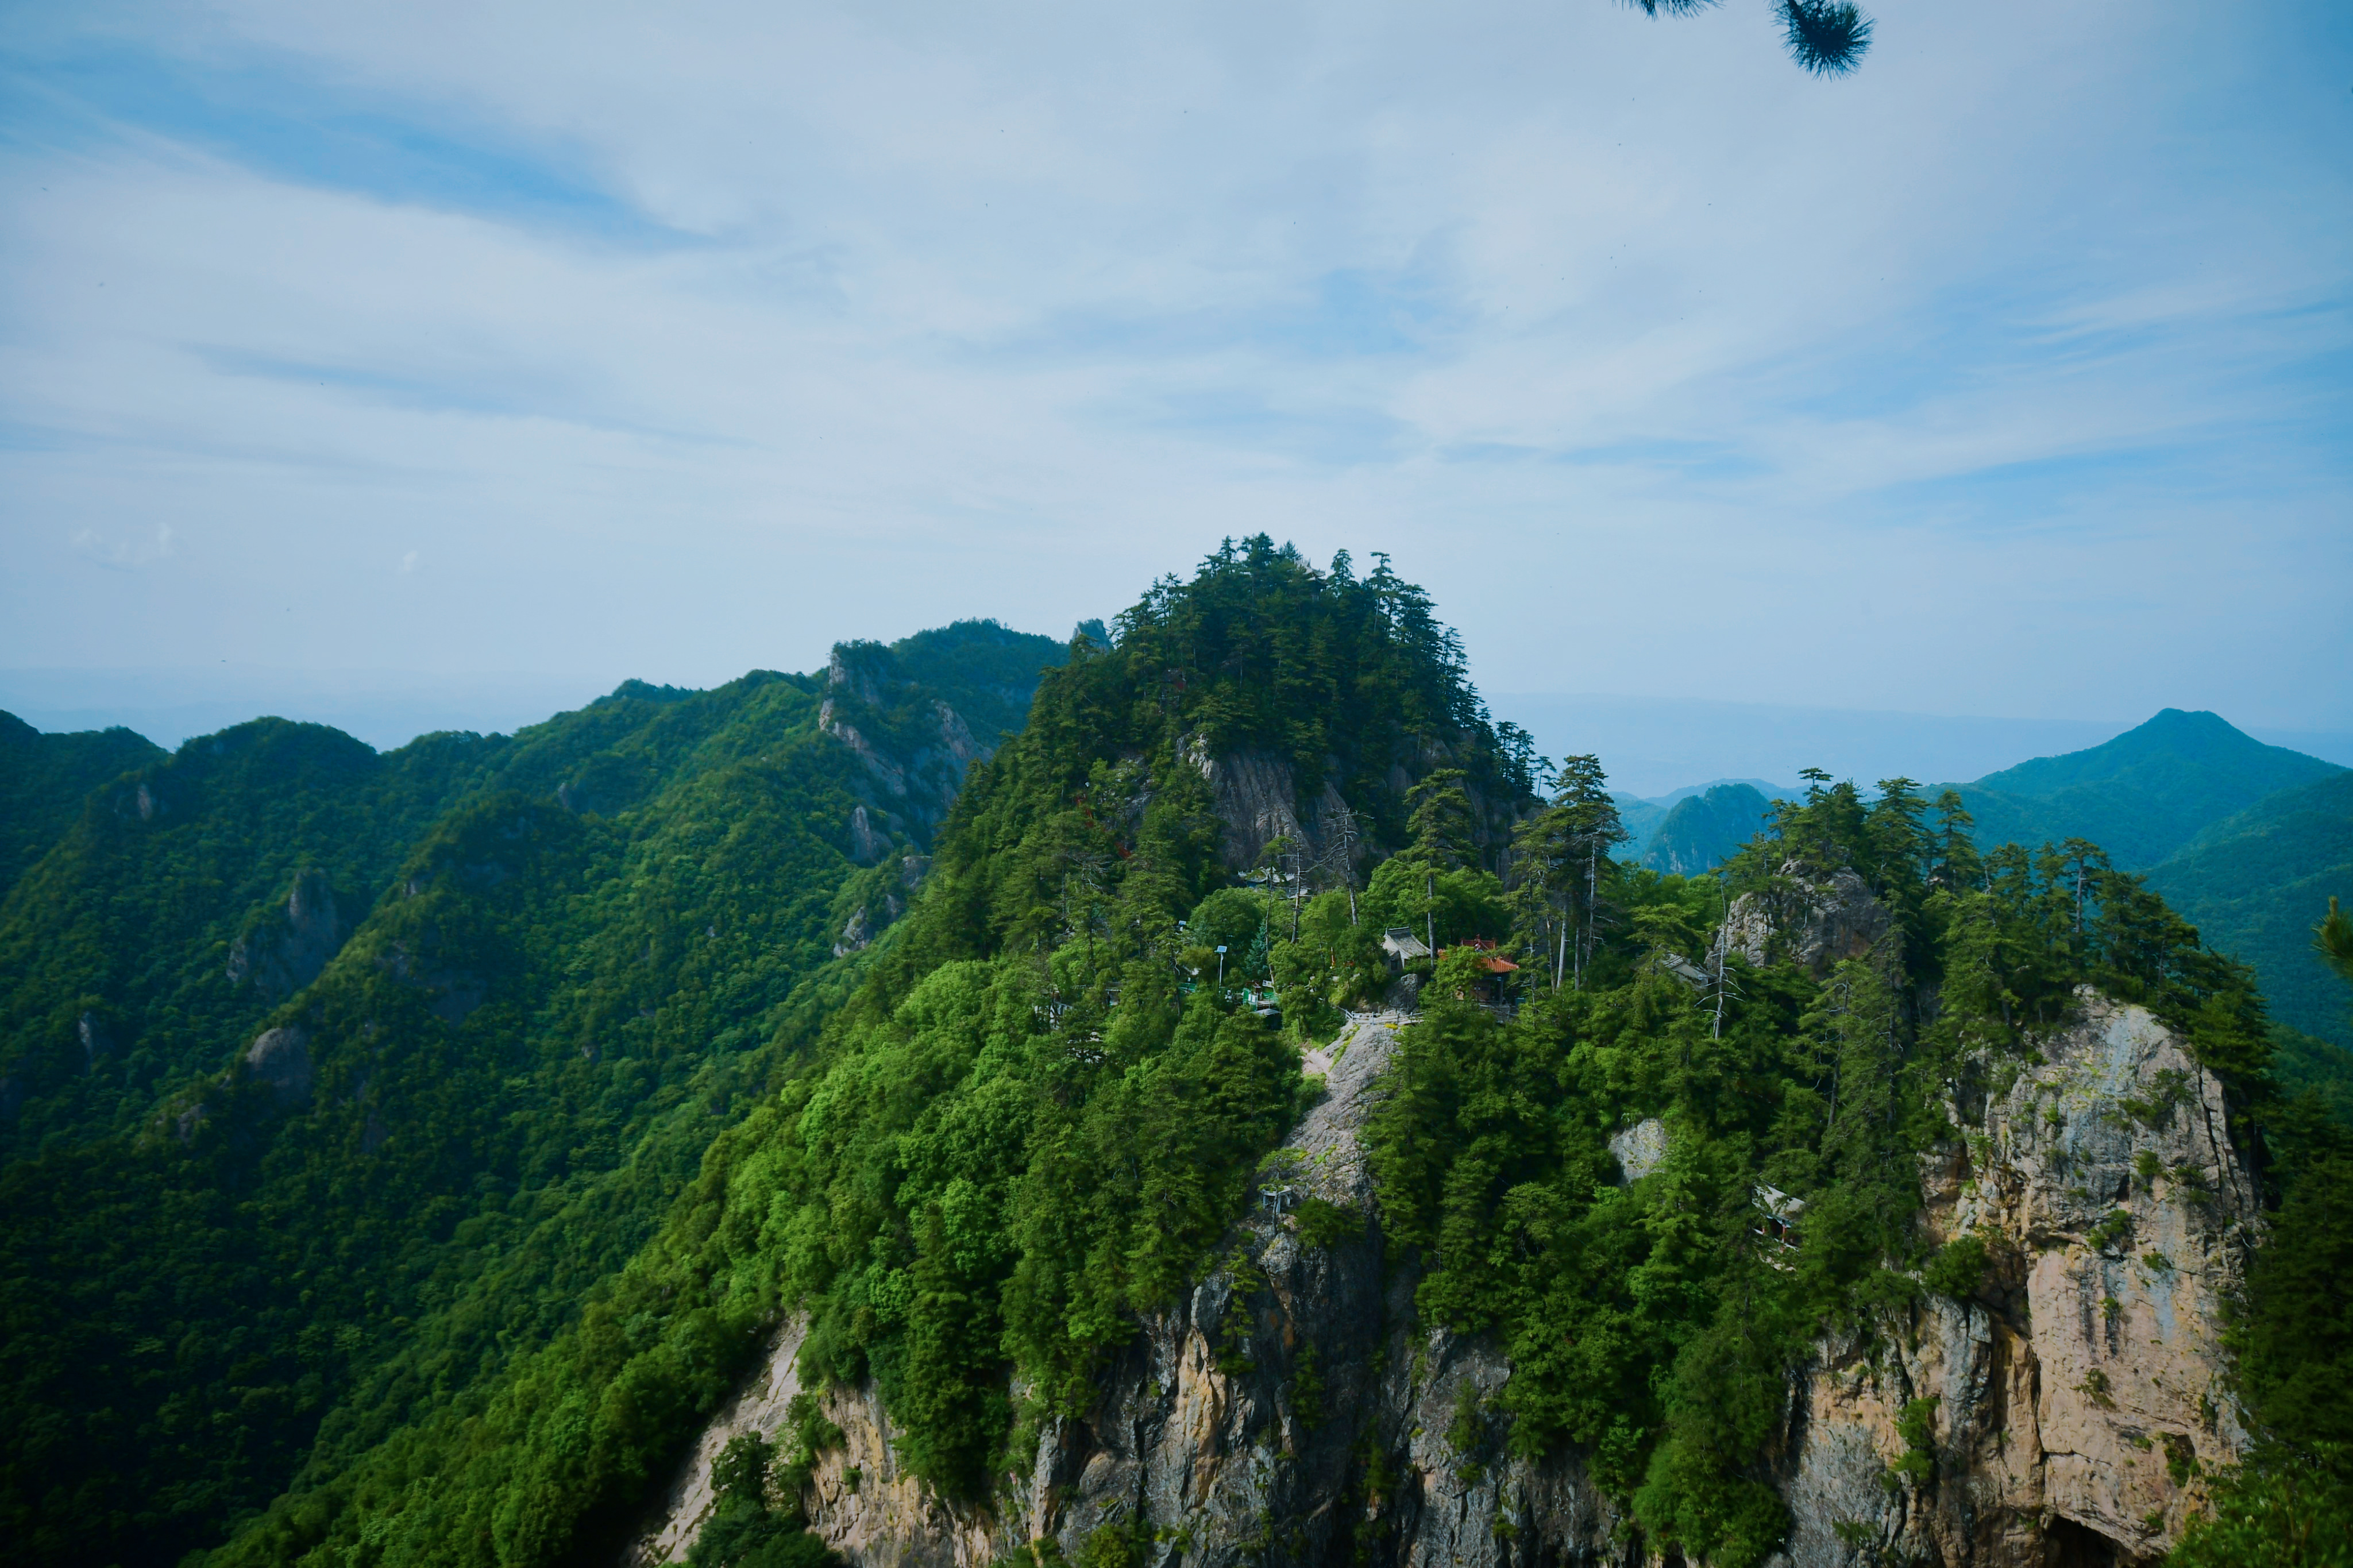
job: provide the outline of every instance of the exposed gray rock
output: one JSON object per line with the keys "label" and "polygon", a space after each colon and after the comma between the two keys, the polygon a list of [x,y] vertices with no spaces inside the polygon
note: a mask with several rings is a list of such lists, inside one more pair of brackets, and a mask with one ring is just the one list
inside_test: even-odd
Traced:
{"label": "exposed gray rock", "polygon": [[828,689],[844,691],[869,705],[881,705],[881,692],[873,669],[867,661],[845,659],[845,647],[837,644],[829,658],[827,670]]}
{"label": "exposed gray rock", "polygon": [[867,910],[861,907],[853,913],[844,926],[832,948],[833,954],[837,959],[862,950],[871,943],[871,935]]}
{"label": "exposed gray rock", "polygon": [[934,699],[933,704],[938,722],[942,748],[955,763],[958,784],[972,763],[988,759],[993,750],[976,741],[963,717],[944,700]]}
{"label": "exposed gray rock", "polygon": [[881,795],[927,830],[942,820],[971,766],[992,756],[993,747],[976,737],[965,718],[944,700],[927,698],[930,725],[923,726],[906,684],[894,672],[889,658],[878,650],[838,647],[827,672],[827,693],[820,704],[818,727],[857,756]]}
{"label": "exposed gray rock", "polygon": [[876,864],[890,850],[888,837],[876,833],[871,822],[866,807],[860,804],[852,810],[849,829],[851,858],[860,865]]}
{"label": "exposed gray rock", "polygon": [[[2220,1086],[2154,1016],[2085,992],[2073,1018],[1987,1098],[1980,1124],[1926,1162],[1927,1227],[1936,1243],[1974,1231],[1995,1259],[1985,1289],[1968,1301],[1928,1295],[1909,1310],[1823,1342],[1792,1386],[1786,1432],[1767,1461],[1792,1513],[1782,1568],[1892,1562],[1989,1568],[2142,1562],[2166,1550],[2204,1492],[2199,1473],[2234,1459],[2246,1439],[2224,1387],[2219,1322],[2257,1215],[2253,1184],[2226,1137]],[[1095,1408],[1043,1432],[1034,1464],[986,1510],[943,1502],[903,1469],[873,1384],[822,1395],[845,1445],[822,1458],[803,1500],[815,1529],[857,1568],[987,1568],[1042,1536],[1073,1560],[1096,1529],[1132,1519],[1184,1533],[1183,1568],[1357,1562],[1377,1568],[1533,1568],[1641,1561],[1574,1451],[1531,1462],[1509,1455],[1483,1405],[1512,1373],[1493,1346],[1411,1326],[1412,1271],[1386,1272],[1360,1132],[1398,1043],[1392,1018],[1358,1019],[1339,1043],[1304,1064],[1326,1089],[1270,1165],[1266,1181],[1285,1201],[1262,1204],[1238,1229],[1239,1255],[1147,1322],[1105,1373]],[[712,1425],[628,1562],[644,1564],[681,1560],[709,1509],[711,1461],[737,1431],[777,1432],[795,1394],[801,1325],[792,1323],[739,1398]],[[1282,1211],[1310,1194],[1366,1214],[1362,1239],[1311,1249]],[[1612,1152],[1635,1180],[1666,1150],[1655,1121],[1620,1132]],[[1927,1477],[1903,1476],[1905,1407],[1927,1409]],[[1477,1433],[1462,1453],[1447,1436]]]}
{"label": "exposed gray rock", "polygon": [[77,1018],[77,1037],[85,1056],[85,1071],[94,1071],[100,1060],[112,1051],[112,1041],[102,1021],[95,1013],[85,1011]]}
{"label": "exposed gray rock", "polygon": [[[2145,1008],[2117,1005],[2084,988],[2070,1023],[2038,1043],[2044,1060],[1990,1098],[1982,1126],[1929,1162],[1927,1222],[1935,1240],[1975,1232],[1998,1262],[1990,1288],[1967,1303],[1932,1296],[1892,1331],[1825,1344],[1808,1384],[1787,1491],[1796,1523],[1786,1558],[1798,1568],[1855,1562],[1845,1534],[1868,1541],[1884,1562],[2040,1565],[2057,1551],[2054,1520],[2126,1563],[2161,1555],[2204,1497],[2203,1472],[2235,1461],[2247,1441],[2225,1383],[2220,1325],[2259,1214],[2252,1180],[2226,1138],[2221,1087]],[[1907,1402],[1934,1398],[1935,1471],[1932,1480],[1890,1488],[1883,1479],[1907,1447],[1895,1428]],[[2145,1152],[2165,1172],[2152,1186],[2131,1174]]]}
{"label": "exposed gray rock", "polygon": [[1211,787],[1214,810],[1225,829],[1220,848],[1228,867],[1238,871],[1256,865],[1267,844],[1280,836],[1304,841],[1308,837],[1297,814],[1295,784],[1287,762],[1261,751],[1245,751],[1213,757],[1197,736],[1187,745],[1186,755]]}
{"label": "exposed gray rock", "polygon": [[307,1100],[313,1082],[313,1068],[306,1032],[297,1026],[284,1026],[266,1030],[255,1039],[244,1057],[246,1066],[254,1079],[269,1087],[280,1104],[289,1105]]}
{"label": "exposed gray rock", "polygon": [[1609,1148],[1620,1167],[1623,1181],[1630,1184],[1646,1176],[1664,1160],[1669,1149],[1669,1141],[1663,1123],[1657,1118],[1650,1118],[1612,1134],[1609,1141]]}
{"label": "exposed gray rock", "polygon": [[834,700],[828,697],[820,706],[819,728],[852,752],[883,789],[894,798],[904,799],[910,795],[906,770],[898,763],[881,753],[855,725],[836,716]]}
{"label": "exposed gray rock", "polygon": [[[1483,1568],[1622,1560],[1611,1536],[1617,1522],[1569,1454],[1532,1464],[1507,1457],[1498,1425],[1474,1413],[1470,1452],[1456,1452],[1447,1436],[1461,1409],[1490,1399],[1510,1374],[1504,1359],[1477,1342],[1408,1330],[1413,1276],[1386,1277],[1359,1131],[1397,1042],[1389,1021],[1366,1019],[1307,1065],[1325,1077],[1326,1091],[1272,1163],[1281,1182],[1367,1214],[1364,1236],[1327,1249],[1303,1247],[1292,1220],[1261,1208],[1238,1237],[1249,1267],[1216,1272],[1145,1325],[1106,1376],[1103,1401],[1085,1419],[1055,1423],[1042,1435],[1035,1463],[988,1511],[942,1501],[903,1469],[873,1385],[826,1394],[825,1413],[844,1432],[844,1446],[822,1457],[804,1500],[816,1531],[860,1568],[985,1568],[1032,1540],[1050,1536],[1072,1558],[1095,1530],[1137,1517],[1187,1532],[1185,1563],[1235,1568],[1265,1561],[1345,1561],[1358,1550],[1394,1568]],[[628,1554],[632,1564],[681,1561],[711,1505],[710,1466],[728,1440],[745,1429],[775,1433],[799,1385],[794,1362],[804,1329],[795,1321],[779,1335],[765,1363],[707,1432],[671,1488],[664,1512]]]}
{"label": "exposed gray rock", "polygon": [[1730,951],[1739,952],[1757,965],[1784,958],[1819,974],[1835,962],[1865,955],[1893,930],[1893,919],[1857,873],[1843,868],[1824,875],[1791,861],[1785,864],[1770,888],[1741,894],[1729,910],[1723,932]]}
{"label": "exposed gray rock", "polygon": [[332,887],[322,871],[307,868],[297,874],[283,908],[282,922],[269,920],[247,931],[232,944],[225,970],[231,985],[250,984],[264,996],[275,999],[292,994],[316,978],[351,933],[339,913]]}

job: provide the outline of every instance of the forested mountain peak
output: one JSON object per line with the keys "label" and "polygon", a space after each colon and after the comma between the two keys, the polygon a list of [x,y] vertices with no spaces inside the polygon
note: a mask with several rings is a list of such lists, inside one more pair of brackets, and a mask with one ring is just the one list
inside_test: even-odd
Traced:
{"label": "forested mountain peak", "polygon": [[2275,792],[2343,771],[2325,761],[2255,741],[2214,714],[2168,709],[2130,731],[2085,751],[2031,761],[1957,787],[1984,838],[2033,844],[2078,837],[2100,843],[2116,865],[2141,870],[2157,864],[2204,829]]}
{"label": "forested mountain peak", "polygon": [[57,840],[80,812],[87,794],[106,780],[161,758],[161,749],[125,728],[46,735],[13,714],[0,712],[0,895]]}
{"label": "forested mountain peak", "polygon": [[2341,770],[2334,763],[2254,740],[2211,711],[2168,709],[2099,746],[2071,753],[2031,760],[1976,780],[1973,788],[2035,797],[2051,795],[2071,786],[2105,782],[2134,774],[2144,768],[2200,770],[2252,799]]}
{"label": "forested mountain peak", "polygon": [[1768,798],[1748,781],[1726,781],[1681,797],[1654,828],[1641,856],[1641,863],[1653,869],[1689,877],[1713,870],[1757,833],[1767,813]]}
{"label": "forested mountain peak", "polygon": [[[241,727],[111,784],[0,908],[8,1136],[0,1426],[7,1531],[36,1561],[164,1563],[223,1538],[213,1563],[529,1567],[617,1554],[769,1342],[797,1359],[744,1440],[705,1447],[697,1562],[818,1568],[814,1521],[863,1563],[961,1552],[1133,1568],[1155,1533],[1192,1568],[1431,1556],[1402,1476],[1431,1477],[1481,1564],[1543,1518],[1532,1485],[1626,1550],[1740,1564],[1820,1546],[1774,1468],[1796,1394],[1827,1357],[1851,1394],[1865,1342],[2024,1343],[2014,1297],[2048,1273],[2010,1230],[1957,1235],[1929,1177],[1981,1157],[2063,1199],[2066,1255],[2110,1258],[2112,1318],[2196,1308],[2175,1360],[2194,1372],[2253,1194],[2314,1179],[2329,1134],[2282,1105],[2248,978],[2091,845],[1978,847],[1962,810],[1823,779],[1773,810],[1720,880],[1617,863],[1625,831],[1592,756],[1550,764],[1479,702],[1457,637],[1383,558],[1317,567],[1265,536],[1234,542],[1066,645],[972,621],[892,643],[844,642],[820,674],[754,673],[707,693],[636,685],[514,736],[435,735],[389,754],[278,721]],[[1937,1453],[1915,1388],[1889,1449],[1840,1500],[1892,1552],[1983,1478]],[[1230,1425],[1173,1512],[1123,1469],[1121,1442]],[[2069,1197],[2042,1130],[2094,1072],[2099,1193]],[[2235,1430],[2174,1387],[2155,1406],[2185,1477],[2235,1452]],[[2131,1517],[2094,1512],[2137,1550],[2172,1538],[2195,1494],[2179,1478]],[[2115,1250],[2142,1222],[2202,1250],[2160,1267]],[[1350,1107],[1300,1143],[1316,1068]],[[2087,1380],[2068,1416],[2129,1441]],[[2010,1498],[2001,1527],[2042,1540],[2042,1507]],[[1352,1269],[1363,1315],[1335,1313],[1327,1287]],[[2064,1353],[2103,1355],[2086,1316]]]}

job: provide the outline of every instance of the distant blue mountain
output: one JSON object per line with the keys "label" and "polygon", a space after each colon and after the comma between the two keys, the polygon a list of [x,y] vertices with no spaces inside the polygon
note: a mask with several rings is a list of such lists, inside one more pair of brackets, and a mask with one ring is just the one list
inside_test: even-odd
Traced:
{"label": "distant blue mountain", "polygon": [[1956,787],[1976,821],[1975,836],[1981,847],[2014,841],[2030,847],[2078,837],[2101,846],[2119,868],[2144,870],[2167,858],[2203,831],[2278,792],[2340,773],[2335,763],[2256,741],[2211,712],[2167,709],[2132,731],[2087,750],[2032,760]]}
{"label": "distant blue mountain", "polygon": [[1758,833],[1771,804],[1767,795],[1747,780],[1716,784],[1699,793],[1686,795],[1667,812],[1647,844],[1640,863],[1651,869],[1692,877],[1711,871]]}
{"label": "distant blue mountain", "polygon": [[[1739,785],[1757,793],[1766,800],[1796,796],[1797,789],[1755,778],[1718,778],[1701,784],[1683,786],[1654,797],[1641,797],[1622,793],[1612,795],[1630,837],[1620,852],[1620,858],[1644,864],[1663,824],[1682,803],[1724,786]],[[1740,835],[1742,843],[1757,830],[1754,824]]]}

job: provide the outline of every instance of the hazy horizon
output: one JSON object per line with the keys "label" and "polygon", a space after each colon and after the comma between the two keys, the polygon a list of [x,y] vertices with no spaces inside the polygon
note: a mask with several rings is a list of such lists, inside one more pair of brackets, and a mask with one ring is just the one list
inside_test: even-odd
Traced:
{"label": "hazy horizon", "polygon": [[[1650,799],[1728,779],[1764,779],[1794,788],[1799,768],[1812,765],[1866,784],[1900,773],[1926,783],[1967,782],[2027,760],[2094,746],[2149,719],[2054,720],[1821,708],[1599,693],[1484,692],[1494,716],[1519,723],[1555,758],[1577,751],[1599,754],[1614,789]],[[164,748],[264,715],[331,724],[383,752],[439,729],[509,733],[593,701],[627,679],[501,671],[458,677],[395,670],[276,669],[223,666],[216,669],[0,669],[0,708],[47,731],[127,726]],[[2353,734],[2237,725],[2256,739],[2353,767]]]}
{"label": "hazy horizon", "polygon": [[0,235],[11,255],[0,322],[0,666],[188,668],[232,664],[609,673],[700,686],[988,605],[1011,624],[1067,628],[1244,533],[1293,540],[1314,560],[1384,548],[1463,634],[1482,687],[2063,720],[2203,707],[2249,727],[2353,731],[2353,516],[2351,11],[2306,2],[2214,16],[2209,7],[1874,3],[1875,42],[1852,78],[1809,78],[1747,5],[1656,20],[1605,1],[1103,10],[1051,5],[628,8],[97,0],[21,13],[0,45]]}

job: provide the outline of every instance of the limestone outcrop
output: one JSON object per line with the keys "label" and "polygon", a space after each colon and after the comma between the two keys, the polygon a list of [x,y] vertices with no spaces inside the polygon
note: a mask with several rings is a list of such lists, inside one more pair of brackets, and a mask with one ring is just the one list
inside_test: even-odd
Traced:
{"label": "limestone outcrop", "polygon": [[262,995],[275,999],[291,995],[318,976],[352,932],[352,927],[340,917],[332,888],[324,874],[314,868],[298,872],[284,905],[282,921],[266,920],[248,930],[232,943],[226,964],[226,975],[232,986],[252,985]]}
{"label": "limestone outcrop", "polygon": [[1785,959],[1819,974],[1840,960],[1864,956],[1894,929],[1891,916],[1858,874],[1844,867],[1825,873],[1793,861],[1784,864],[1769,888],[1743,893],[1730,907],[1722,934],[1727,948],[1758,965]]}
{"label": "limestone outcrop", "polygon": [[[2152,1015],[2085,991],[2070,1019],[1955,1115],[1963,1135],[1925,1163],[1927,1240],[1975,1237],[1988,1262],[1966,1300],[1926,1290],[1909,1310],[1821,1343],[1793,1379],[1783,1435],[1764,1460],[1792,1512],[1779,1568],[1891,1562],[1993,1568],[2149,1562],[2173,1541],[2211,1471],[2245,1446],[2226,1386],[2218,1323],[2259,1216],[2254,1185],[2228,1137],[2221,1088]],[[1142,1518],[1164,1532],[1153,1568],[1371,1563],[1385,1568],[1521,1568],[1645,1563],[1640,1545],[1573,1451],[1530,1461],[1512,1456],[1486,1404],[1513,1371],[1493,1346],[1414,1323],[1410,1269],[1386,1269],[1360,1131],[1397,1045],[1396,1018],[1365,1018],[1309,1066],[1326,1091],[1269,1166],[1262,1205],[1240,1225],[1229,1260],[1153,1320],[1106,1372],[1096,1408],[1043,1433],[1034,1465],[987,1510],[943,1502],[899,1466],[888,1418],[872,1386],[827,1392],[823,1408],[845,1438],[820,1460],[803,1500],[813,1527],[857,1568],[984,1568],[1043,1537],[1073,1560],[1098,1529]],[[639,1565],[682,1560],[710,1505],[710,1463],[737,1431],[776,1433],[796,1394],[800,1326],[786,1324],[761,1369],[712,1426],[627,1560]],[[1306,1244],[1290,1210],[1312,1194],[1365,1215],[1363,1235],[1324,1247]],[[1640,1180],[1666,1145],[1665,1128],[1645,1121],[1612,1143],[1627,1180]]]}
{"label": "limestone outcrop", "polygon": [[307,1032],[296,1026],[283,1026],[266,1030],[254,1040],[245,1054],[244,1063],[254,1079],[269,1087],[280,1104],[290,1105],[308,1100],[313,1080],[314,1069]]}
{"label": "limestone outcrop", "polygon": [[[1931,1295],[1894,1332],[1826,1344],[1794,1420],[1788,1491],[1796,1523],[1787,1557],[1800,1568],[1852,1562],[1858,1542],[1891,1560],[1961,1565],[2150,1561],[2170,1546],[2214,1467],[2233,1462],[2247,1442],[2225,1384],[2221,1318],[2260,1219],[2255,1186],[2228,1137],[2221,1086],[2147,1009],[2117,1004],[2084,988],[2069,1023],[2036,1042],[2042,1058],[1988,1096],[1982,1116],[1925,1172],[1932,1239],[1978,1238],[1990,1259],[1985,1282],[1968,1301]],[[1914,1443],[1900,1430],[1906,1407],[1934,1402],[1914,1431],[1927,1441],[1928,1473],[1887,1483]]]}

